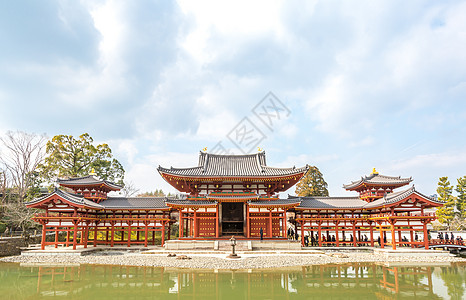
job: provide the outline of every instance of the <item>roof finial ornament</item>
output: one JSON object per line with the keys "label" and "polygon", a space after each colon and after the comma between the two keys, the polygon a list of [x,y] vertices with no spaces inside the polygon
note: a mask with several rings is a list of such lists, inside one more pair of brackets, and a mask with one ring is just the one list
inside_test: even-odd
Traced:
{"label": "roof finial ornament", "polygon": [[375,166],[372,171],[372,174],[377,175],[379,174],[376,170]]}
{"label": "roof finial ornament", "polygon": [[204,147],[202,150],[203,152],[207,152],[207,147]]}
{"label": "roof finial ornament", "polygon": [[90,175],[96,176],[97,175],[94,168],[92,168],[89,174]]}
{"label": "roof finial ornament", "polygon": [[260,147],[257,147],[258,151],[258,152],[262,152],[264,150]]}

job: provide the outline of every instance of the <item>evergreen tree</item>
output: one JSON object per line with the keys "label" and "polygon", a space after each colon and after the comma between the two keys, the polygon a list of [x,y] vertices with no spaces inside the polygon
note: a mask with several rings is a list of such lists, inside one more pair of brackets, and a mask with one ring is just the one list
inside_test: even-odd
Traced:
{"label": "evergreen tree", "polygon": [[57,177],[74,177],[87,176],[93,169],[100,178],[114,182],[123,186],[124,172],[125,172],[119,161],[113,158],[112,152],[108,144],[101,144],[94,146],[92,137],[89,134],[85,133],[76,138],[70,135],[60,135],[54,136],[51,140],[47,142],[46,149],[47,156],[44,162],[40,167],[42,176],[47,180],[52,181]]}
{"label": "evergreen tree", "polygon": [[310,196],[329,196],[328,190],[328,186],[324,179],[322,174],[317,167],[311,166],[307,173],[306,173],[298,183],[296,187],[296,191],[295,192],[297,196],[305,197]]}
{"label": "evergreen tree", "polygon": [[440,223],[446,223],[449,230],[452,222],[454,218],[454,212],[455,198],[452,194],[453,186],[451,186],[449,180],[448,182],[448,177],[440,177],[438,184],[437,192],[439,196],[438,200],[445,202],[443,206],[437,209],[436,214]]}
{"label": "evergreen tree", "polygon": [[462,219],[466,218],[466,176],[464,176],[457,179],[457,183],[458,183],[455,190],[456,190],[457,194],[456,201],[456,207],[458,211],[459,217]]}

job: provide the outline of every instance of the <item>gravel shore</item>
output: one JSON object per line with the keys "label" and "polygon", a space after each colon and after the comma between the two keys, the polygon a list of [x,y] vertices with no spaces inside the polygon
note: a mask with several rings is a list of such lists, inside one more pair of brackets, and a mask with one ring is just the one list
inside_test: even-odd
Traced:
{"label": "gravel shore", "polygon": [[410,265],[414,263],[435,264],[439,263],[466,262],[465,258],[451,256],[443,257],[419,257],[415,256],[393,257],[387,258],[369,253],[345,253],[343,257],[331,253],[317,254],[245,254],[239,259],[227,259],[226,255],[218,254],[207,255],[205,254],[188,254],[189,259],[182,260],[175,257],[167,257],[167,255],[156,254],[126,253],[116,253],[113,255],[102,255],[96,254],[84,256],[49,255],[45,256],[16,256],[1,258],[0,262],[16,262],[30,264],[100,264],[111,265],[144,266],[202,269],[253,269],[272,268],[337,263],[371,262],[380,263],[385,263],[398,262]]}

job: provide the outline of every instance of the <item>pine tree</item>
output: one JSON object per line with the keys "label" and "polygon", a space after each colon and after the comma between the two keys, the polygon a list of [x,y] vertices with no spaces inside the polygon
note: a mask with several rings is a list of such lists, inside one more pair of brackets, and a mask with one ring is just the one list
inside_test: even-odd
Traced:
{"label": "pine tree", "polygon": [[457,208],[460,219],[462,219],[466,218],[466,176],[464,176],[457,179],[457,183],[458,183],[455,190],[457,192],[456,203],[456,208]]}
{"label": "pine tree", "polygon": [[450,231],[450,225],[454,218],[454,212],[455,198],[452,194],[453,186],[451,186],[449,180],[448,182],[448,177],[440,177],[439,179],[437,191],[439,197],[438,199],[446,203],[437,210],[436,214],[440,223],[446,223]]}
{"label": "pine tree", "polygon": [[301,197],[314,196],[329,196],[328,190],[328,186],[324,179],[322,174],[317,167],[311,166],[307,173],[306,173],[298,183],[296,187],[296,192],[295,190],[296,195]]}

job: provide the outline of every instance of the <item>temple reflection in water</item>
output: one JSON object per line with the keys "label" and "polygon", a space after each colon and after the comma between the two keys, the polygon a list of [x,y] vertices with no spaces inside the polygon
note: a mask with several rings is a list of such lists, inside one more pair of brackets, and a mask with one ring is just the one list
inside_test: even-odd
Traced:
{"label": "temple reflection in water", "polygon": [[[142,299],[146,298],[157,299],[293,299],[299,298],[316,299],[330,296],[334,299],[363,298],[389,299],[409,297],[435,299],[442,299],[444,295],[440,295],[434,289],[435,284],[448,287],[448,292],[453,291],[458,299],[464,297],[464,285],[461,289],[466,273],[465,264],[447,267],[387,265],[352,263],[350,264],[334,264],[278,269],[246,270],[191,270],[147,267],[109,266],[88,265],[61,267],[16,267],[15,276],[8,276],[12,284],[4,281],[1,289],[8,299],[27,298],[40,298],[61,297],[69,299]],[[458,277],[459,286],[450,288],[449,284],[455,281],[448,274]],[[14,287],[16,281],[21,281],[21,286]]]}

